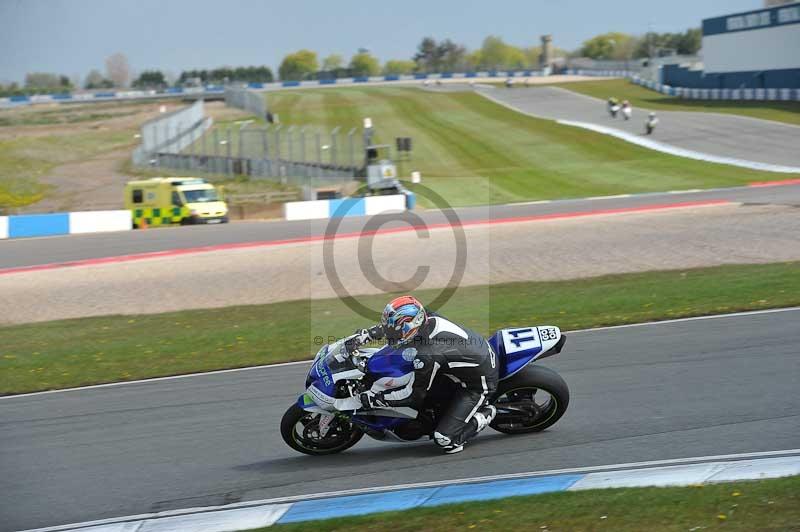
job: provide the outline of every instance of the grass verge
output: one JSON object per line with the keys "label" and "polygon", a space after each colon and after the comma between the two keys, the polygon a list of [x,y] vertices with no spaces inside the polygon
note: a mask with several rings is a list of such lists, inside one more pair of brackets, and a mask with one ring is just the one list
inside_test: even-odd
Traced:
{"label": "grass verge", "polygon": [[[281,362],[309,359],[324,337],[346,334],[367,324],[340,300],[302,301],[145,315],[99,317],[0,327],[0,395]],[[800,305],[800,261],[761,265],[734,265],[709,268],[617,275],[557,282],[528,282],[459,288],[440,310],[447,316],[486,335],[501,327],[551,323],[567,330],[720,313]],[[359,301],[372,309],[382,309],[388,295],[359,297]],[[439,290],[414,293],[424,301],[431,301],[439,294]]]}
{"label": "grass verge", "polygon": [[112,132],[85,132],[68,135],[24,136],[0,141],[0,209],[27,206],[40,200],[50,191],[49,187],[40,183],[39,179],[59,165],[88,159],[102,153],[127,146],[134,146],[135,142],[131,133],[127,131],[116,131]]}
{"label": "grass verge", "polygon": [[690,100],[662,94],[621,79],[586,81],[554,84],[562,88],[604,100],[612,96],[622,100],[629,100],[634,107],[642,107],[654,110],[708,112],[731,114],[776,121],[800,126],[800,102],[766,101],[730,101]]}
{"label": "grass verge", "polygon": [[746,531],[783,531],[800,530],[800,476],[786,478],[684,487],[608,489],[553,493],[394,512],[357,517],[279,525],[258,530],[282,532],[331,531],[441,531],[460,530],[505,531],[511,530],[582,531],[607,530],[617,532],[653,530],[681,532],[707,530]]}
{"label": "grass verge", "polygon": [[[455,206],[534,200],[740,185],[755,181],[775,179],[774,174],[678,157],[633,145],[625,141],[583,129],[560,125],[551,120],[534,118],[508,109],[471,92],[436,93],[412,88],[358,88],[275,92],[268,95],[271,111],[279,115],[284,126],[312,124],[328,130],[340,125],[343,131],[360,127],[363,117],[371,117],[376,128],[378,142],[394,144],[394,137],[409,136],[414,141],[411,161],[400,163],[400,175],[409,175],[414,169],[422,172],[424,182]],[[480,178],[471,187],[454,177]]]}

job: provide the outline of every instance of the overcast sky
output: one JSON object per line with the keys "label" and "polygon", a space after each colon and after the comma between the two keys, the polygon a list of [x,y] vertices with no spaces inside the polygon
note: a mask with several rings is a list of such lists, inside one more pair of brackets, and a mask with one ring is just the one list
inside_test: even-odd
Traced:
{"label": "overcast sky", "polygon": [[316,50],[321,57],[334,52],[349,58],[360,46],[368,49],[382,60],[411,57],[421,37],[449,38],[475,49],[488,34],[500,35],[507,42],[520,46],[538,44],[540,34],[553,33],[554,45],[571,50],[593,35],[613,30],[631,33],[678,31],[700,26],[700,19],[763,7],[762,0],[408,0],[389,1],[315,0],[0,0],[0,81],[22,81],[26,72],[41,71],[83,76],[92,68],[104,70],[104,58],[115,52],[125,53],[134,71],[156,68],[179,73],[182,69],[265,64],[276,70],[284,54],[302,48]]}

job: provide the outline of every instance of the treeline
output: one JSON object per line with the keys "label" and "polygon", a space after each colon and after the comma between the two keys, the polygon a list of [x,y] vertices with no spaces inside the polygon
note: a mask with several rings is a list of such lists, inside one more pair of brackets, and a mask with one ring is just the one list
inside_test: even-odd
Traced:
{"label": "treeline", "polygon": [[268,67],[264,66],[249,66],[245,67],[222,67],[210,70],[189,70],[183,71],[178,79],[178,83],[182,85],[189,83],[198,81],[203,84],[220,84],[232,82],[270,82],[274,81],[273,71]]}
{"label": "treeline", "polygon": [[643,35],[633,35],[617,32],[612,32],[599,35],[585,41],[576,55],[598,60],[625,60],[674,55],[696,55],[701,47],[702,33],[699,28],[693,28],[681,33],[661,33],[649,32]]}
{"label": "treeline", "polygon": [[[331,54],[320,61],[315,51],[304,49],[285,55],[277,71],[281,80],[306,80],[385,75],[406,75],[416,73],[458,72],[502,70],[524,70],[538,68],[541,63],[541,47],[537,45],[517,46],[507,43],[499,36],[487,36],[479,48],[472,50],[450,39],[438,40],[432,37],[423,37],[411,58],[386,60],[383,64],[366,49],[359,49],[347,62],[341,54]],[[175,84],[183,86],[215,84],[261,82],[268,83],[275,80],[272,70],[266,66],[251,66],[185,70],[177,77],[156,69],[144,70],[131,81],[131,74],[126,55],[116,52],[105,60],[105,74],[95,69],[90,71],[83,84],[62,74],[35,72],[27,74],[23,86],[13,83],[0,87],[0,97],[67,92],[81,86],[87,89],[107,89],[131,86],[138,89],[161,89]],[[571,52],[553,46],[553,58],[565,58],[584,57],[597,60],[633,60],[671,55],[696,55],[700,48],[702,36],[701,29],[693,28],[684,32],[672,33],[649,32],[643,35],[634,35],[618,32],[605,33],[585,40],[580,48]]]}
{"label": "treeline", "polygon": [[14,82],[7,85],[0,85],[0,97],[19,96],[26,95],[45,94],[67,92],[73,89],[73,84],[68,76],[53,73],[34,72],[26,74],[23,87]]}
{"label": "treeline", "polygon": [[[416,53],[409,59],[390,59],[381,65],[380,61],[367,50],[361,49],[345,64],[344,58],[338,54],[329,55],[320,62],[316,52],[306,49],[291,53],[284,57],[279,68],[279,77],[283,80],[301,80],[386,75],[401,75],[417,73],[450,72],[460,72],[480,70],[519,69],[531,69],[539,66],[541,51],[540,46],[518,47],[504,42],[502,38],[495,36],[489,36],[483,42],[481,48],[471,51],[465,46],[448,39],[438,41],[431,37],[426,37],[419,43]],[[568,55],[564,50],[554,48],[553,52],[555,57]]]}

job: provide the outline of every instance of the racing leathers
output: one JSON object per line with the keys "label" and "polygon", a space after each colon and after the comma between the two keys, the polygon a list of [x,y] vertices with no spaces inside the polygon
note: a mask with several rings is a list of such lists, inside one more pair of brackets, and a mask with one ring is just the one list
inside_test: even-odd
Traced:
{"label": "racing leathers", "polygon": [[[434,434],[435,442],[447,452],[457,452],[463,449],[463,444],[489,424],[496,413],[494,407],[488,405],[488,401],[495,391],[498,383],[498,362],[488,343],[482,336],[435,313],[429,313],[428,318],[417,335],[405,344],[404,356],[413,356],[414,373],[403,387],[377,394],[362,394],[362,403],[365,407],[388,406],[394,407],[407,406],[420,410],[426,395],[435,384],[437,376],[448,378],[456,384],[454,393],[437,424]],[[374,328],[369,330],[371,339],[378,339]]]}

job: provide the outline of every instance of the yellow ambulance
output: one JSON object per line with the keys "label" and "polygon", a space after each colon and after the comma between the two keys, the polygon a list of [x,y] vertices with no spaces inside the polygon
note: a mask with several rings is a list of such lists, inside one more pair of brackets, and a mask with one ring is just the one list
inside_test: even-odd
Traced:
{"label": "yellow ambulance", "polygon": [[182,225],[210,223],[228,223],[228,207],[217,190],[210,184],[200,178],[182,177],[159,177],[147,179],[131,181],[125,185],[125,208],[131,210],[135,228],[140,228],[178,224]]}

